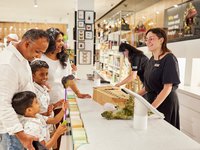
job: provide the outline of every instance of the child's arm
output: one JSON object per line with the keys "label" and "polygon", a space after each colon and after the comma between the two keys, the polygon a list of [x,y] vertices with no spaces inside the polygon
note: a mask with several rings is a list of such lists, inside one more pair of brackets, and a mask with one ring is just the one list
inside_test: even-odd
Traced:
{"label": "child's arm", "polygon": [[61,111],[53,118],[50,118],[50,116],[46,122],[48,124],[56,124],[60,122],[64,115],[65,111],[67,108],[67,102],[63,102]]}
{"label": "child's arm", "polygon": [[64,101],[64,99],[62,99],[57,102],[53,104],[53,108],[55,109],[57,107],[62,106],[62,104]]}
{"label": "child's arm", "polygon": [[50,116],[51,115],[54,108],[54,105],[52,104],[51,103],[48,107],[48,108],[47,112],[41,113],[40,114],[44,116]]}
{"label": "child's arm", "polygon": [[41,144],[46,147],[45,144],[46,146],[46,142],[44,140],[39,142],[41,143]]}
{"label": "child's arm", "polygon": [[45,146],[49,149],[57,142],[57,140],[60,136],[61,135],[67,130],[67,127],[64,125],[60,124],[51,138],[46,144]]}

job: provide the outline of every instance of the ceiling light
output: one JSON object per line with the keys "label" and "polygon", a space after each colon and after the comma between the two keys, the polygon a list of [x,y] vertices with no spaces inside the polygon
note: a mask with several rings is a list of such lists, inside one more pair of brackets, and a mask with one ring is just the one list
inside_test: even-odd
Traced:
{"label": "ceiling light", "polygon": [[178,7],[178,5],[174,5],[174,7]]}
{"label": "ceiling light", "polygon": [[156,10],[156,14],[159,14],[161,12],[157,11]]}
{"label": "ceiling light", "polygon": [[34,7],[37,8],[38,7],[37,0],[34,0]]}

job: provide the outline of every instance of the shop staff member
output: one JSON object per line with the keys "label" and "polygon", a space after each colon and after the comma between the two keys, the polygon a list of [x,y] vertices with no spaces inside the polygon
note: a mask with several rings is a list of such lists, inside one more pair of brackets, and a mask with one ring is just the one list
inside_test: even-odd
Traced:
{"label": "shop staff member", "polygon": [[119,83],[114,86],[116,86],[118,87],[134,80],[134,78],[135,80],[137,75],[138,75],[142,83],[144,80],[144,74],[143,76],[145,68],[145,67],[148,62],[148,57],[143,54],[143,52],[130,45],[126,43],[121,43],[119,47],[119,52],[123,52],[124,56],[128,58],[128,59],[131,64],[132,71],[131,72],[124,80]]}
{"label": "shop staff member", "polygon": [[29,90],[35,90],[32,81],[32,75],[30,66],[28,61],[32,61],[35,58],[39,58],[46,50],[48,46],[49,42],[48,34],[45,31],[36,29],[31,29],[24,34],[21,41],[17,43],[10,44],[6,49],[8,49],[0,53],[0,150],[21,150],[25,148],[29,150],[34,150],[32,143],[33,140],[38,140],[31,136],[24,133],[22,125],[19,121],[17,115],[14,110],[11,104],[13,95],[18,92]]}
{"label": "shop staff member", "polygon": [[146,93],[147,98],[150,103],[161,112],[165,115],[165,120],[174,126],[179,129],[179,104],[177,95],[176,90],[178,87],[179,82],[180,84],[179,75],[179,71],[178,62],[176,58],[167,47],[167,37],[165,31],[159,28],[154,28],[149,30],[148,30],[146,34],[146,44],[148,48],[152,53],[153,55],[150,59],[145,70],[144,77],[144,84],[145,88],[138,92],[140,95],[144,95]]}

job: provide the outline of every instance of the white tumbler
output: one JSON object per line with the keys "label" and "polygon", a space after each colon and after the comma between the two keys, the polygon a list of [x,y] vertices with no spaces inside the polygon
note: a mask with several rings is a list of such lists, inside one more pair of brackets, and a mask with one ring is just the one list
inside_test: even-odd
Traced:
{"label": "white tumbler", "polygon": [[147,129],[148,116],[147,112],[148,110],[146,106],[140,101],[136,99],[135,98],[134,105],[134,112],[133,125],[134,129],[144,130]]}

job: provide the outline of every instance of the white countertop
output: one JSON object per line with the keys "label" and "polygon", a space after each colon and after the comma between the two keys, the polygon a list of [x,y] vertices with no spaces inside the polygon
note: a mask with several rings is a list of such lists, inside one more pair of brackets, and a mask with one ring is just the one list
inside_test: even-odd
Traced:
{"label": "white countertop", "polygon": [[[90,99],[78,99],[78,104],[81,114],[81,115],[88,138],[89,144],[86,144],[79,147],[78,150],[200,150],[200,144],[199,144],[180,131],[175,128],[163,120],[159,119],[151,118],[148,121],[148,130],[135,130],[133,127],[133,120],[107,120],[101,117],[101,113],[104,111],[101,105]],[[85,80],[80,80],[82,81],[78,81],[78,85],[82,93],[83,92],[89,92],[91,95],[93,90],[92,88],[93,82]]]}
{"label": "white countertop", "polygon": [[179,86],[178,91],[180,93],[182,93],[190,96],[196,98],[200,100],[200,87],[190,86]]}

